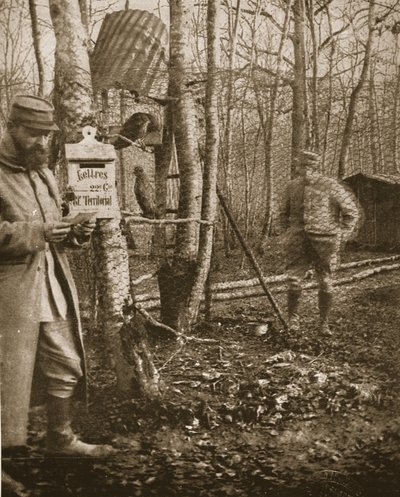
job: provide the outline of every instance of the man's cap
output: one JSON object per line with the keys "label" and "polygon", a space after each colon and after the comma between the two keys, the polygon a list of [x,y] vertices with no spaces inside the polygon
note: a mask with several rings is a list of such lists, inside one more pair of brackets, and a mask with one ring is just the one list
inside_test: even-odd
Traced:
{"label": "man's cap", "polygon": [[321,159],[319,154],[315,152],[308,150],[302,150],[299,154],[297,158],[297,163],[300,165],[317,167],[319,164]]}
{"label": "man's cap", "polygon": [[54,121],[54,108],[52,104],[43,98],[31,95],[16,95],[12,103],[11,110],[9,118],[11,121],[33,129],[48,131],[59,130],[59,128]]}

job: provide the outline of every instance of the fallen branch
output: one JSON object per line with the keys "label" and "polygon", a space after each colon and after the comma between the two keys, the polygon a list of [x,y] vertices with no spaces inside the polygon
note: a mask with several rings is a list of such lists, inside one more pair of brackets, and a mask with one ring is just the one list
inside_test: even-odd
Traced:
{"label": "fallen branch", "polygon": [[[253,279],[231,281],[227,282],[223,282],[215,283],[211,285],[211,290],[214,291],[229,289],[251,287],[259,285],[259,278],[251,278]],[[400,259],[400,254],[395,256],[390,256],[381,258],[373,259],[364,259],[360,261],[355,261],[341,264],[338,268],[338,271],[341,271],[353,268],[371,265],[375,263],[379,263],[395,261]],[[284,273],[282,274],[276,275],[265,278],[266,282],[271,284],[275,283],[286,282],[288,279],[288,275]]]}
{"label": "fallen branch", "polygon": [[344,263],[339,266],[339,270],[347,269],[356,267],[360,267],[374,264],[378,263],[378,264],[395,261],[400,259],[400,255],[393,255],[395,256],[390,256],[379,258],[373,259],[364,259],[359,261],[355,261],[347,263]]}
{"label": "fallen branch", "polygon": [[180,338],[182,335],[172,328],[158,321],[153,317],[140,305],[134,302],[133,306],[136,311],[150,324],[164,331],[166,331],[178,338]]}
{"label": "fallen branch", "polygon": [[125,216],[130,218],[134,223],[139,224],[154,224],[158,225],[169,224],[178,224],[195,222],[201,224],[209,225],[213,225],[214,223],[210,221],[195,218],[173,219],[150,219],[139,216],[129,211],[123,210],[120,212]]}
{"label": "fallen branch", "polygon": [[136,311],[151,325],[155,327],[164,331],[168,332],[173,335],[179,340],[183,342],[188,342],[192,341],[206,343],[217,343],[217,340],[184,335],[179,333],[172,328],[158,321],[145,310],[140,304],[134,303],[133,306]]}
{"label": "fallen branch", "polygon": [[340,279],[334,282],[334,285],[341,285],[349,283],[366,278],[370,276],[384,272],[392,271],[400,268],[400,263],[389,265],[380,266],[363,271],[360,272],[346,278]]}
{"label": "fallen branch", "polygon": [[[263,290],[258,286],[251,286],[249,287],[242,287],[230,292],[227,291],[217,292],[213,295],[213,301],[227,301],[245,298],[264,296]],[[384,272],[392,271],[400,269],[400,263],[381,266],[365,270],[350,276],[334,281],[334,285],[338,286],[350,283]],[[142,307],[148,310],[156,310],[160,308],[160,301],[156,294],[143,294],[135,296],[137,301],[141,302]],[[310,289],[318,287],[316,282],[307,282],[304,286],[305,289]],[[286,291],[286,286],[281,285],[274,288],[274,293],[280,293]],[[281,282],[285,281],[282,277]]]}
{"label": "fallen branch", "polygon": [[130,284],[133,286],[136,286],[145,281],[153,278],[157,276],[158,272],[158,270],[153,273],[143,275],[138,278],[134,280],[131,280]]}

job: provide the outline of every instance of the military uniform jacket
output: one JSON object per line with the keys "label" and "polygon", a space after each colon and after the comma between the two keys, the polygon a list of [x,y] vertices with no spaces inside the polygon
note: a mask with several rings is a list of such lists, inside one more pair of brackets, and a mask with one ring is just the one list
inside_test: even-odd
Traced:
{"label": "military uniform jacket", "polygon": [[[7,133],[0,146],[0,329],[1,375],[2,439],[3,447],[26,444],[28,413],[31,397],[31,387],[35,390],[38,385],[38,376],[35,370],[36,350],[40,325],[41,295],[45,265],[45,256],[44,217],[51,217],[50,221],[61,220],[60,199],[55,179],[51,171],[46,168],[39,172],[49,193],[38,195],[31,177],[31,173],[18,164],[15,148],[11,138]],[[75,326],[84,371],[84,356],[77,294],[65,251],[66,245],[74,242],[70,240],[59,244],[50,244],[58,277],[69,306]],[[78,386],[77,395],[84,399],[85,385],[84,378]]]}
{"label": "military uniform jacket", "polygon": [[281,215],[281,222],[283,227],[301,230],[311,234],[322,235],[341,235],[346,240],[356,228],[360,217],[359,208],[353,194],[336,180],[329,177],[319,175],[311,179],[297,178],[288,183],[283,199]]}

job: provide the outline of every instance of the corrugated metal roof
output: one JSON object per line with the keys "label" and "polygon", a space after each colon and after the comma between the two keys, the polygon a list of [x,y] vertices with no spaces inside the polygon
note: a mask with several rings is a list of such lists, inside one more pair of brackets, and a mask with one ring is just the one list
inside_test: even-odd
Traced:
{"label": "corrugated metal roof", "polygon": [[[91,68],[94,91],[116,87],[134,91],[141,95],[148,95],[152,93],[152,86],[156,78],[159,87],[160,81],[167,81],[167,70],[166,61],[168,41],[168,33],[166,25],[157,17],[145,10],[122,10],[105,15],[94,50],[91,56]],[[160,94],[160,88],[156,88],[153,93]]]}
{"label": "corrugated metal roof", "polygon": [[378,174],[362,173],[358,173],[353,175],[345,177],[344,179],[346,180],[353,179],[359,176],[367,178],[373,180],[393,185],[400,185],[400,175],[397,175],[391,174],[392,175]]}

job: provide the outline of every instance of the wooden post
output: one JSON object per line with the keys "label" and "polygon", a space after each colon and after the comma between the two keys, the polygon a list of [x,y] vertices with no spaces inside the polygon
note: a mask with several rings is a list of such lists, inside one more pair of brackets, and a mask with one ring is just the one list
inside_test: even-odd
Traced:
{"label": "wooden post", "polygon": [[217,188],[217,194],[222,207],[234,232],[236,235],[245,253],[249,259],[259,279],[261,287],[262,287],[275,312],[285,329],[286,331],[288,328],[287,324],[281,312],[277,303],[268,288],[263,274],[261,268],[256,259],[252,251],[248,245],[243,237],[235,220],[225,200],[218,187]]}

